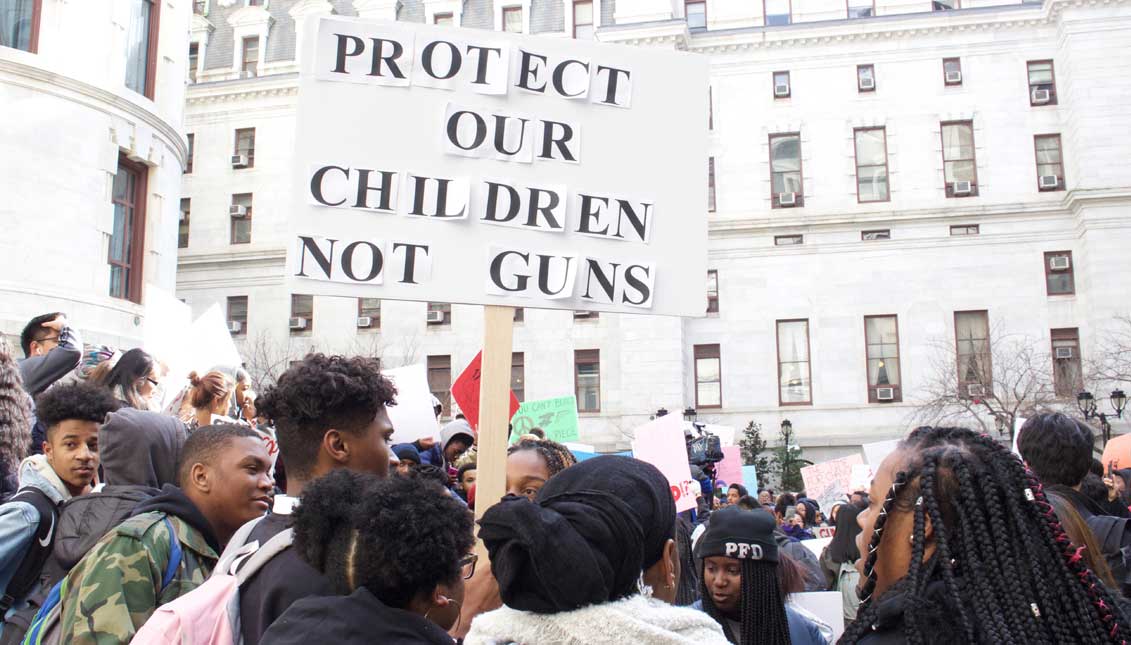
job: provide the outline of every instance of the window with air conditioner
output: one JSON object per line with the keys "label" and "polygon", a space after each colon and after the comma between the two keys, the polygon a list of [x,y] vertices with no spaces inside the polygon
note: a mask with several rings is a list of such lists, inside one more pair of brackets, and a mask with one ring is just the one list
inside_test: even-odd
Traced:
{"label": "window with air conditioner", "polygon": [[858,91],[862,93],[875,91],[876,87],[876,83],[874,65],[868,63],[867,65],[857,65],[857,79]]}
{"label": "window with air conditioner", "polygon": [[233,168],[250,168],[254,167],[255,157],[255,128],[244,128],[235,130],[235,140],[231,164]]}
{"label": "window with air conditioner", "polygon": [[253,195],[248,193],[233,195],[231,204],[229,208],[230,224],[230,244],[249,244],[251,241],[252,209]]}
{"label": "window with air conditioner", "polygon": [[1070,251],[1057,251],[1044,253],[1047,295],[1051,296],[1058,295],[1074,295],[1074,272],[1072,260],[1072,255]]}
{"label": "window with air conditioner", "polygon": [[968,197],[978,195],[976,160],[973,121],[962,121],[960,122],[943,122],[940,126],[944,167],[944,182],[945,193],[948,198],[957,197]]}
{"label": "window with air conditioner", "polygon": [[246,335],[248,319],[248,296],[229,296],[227,299],[227,320],[229,332],[234,335]]}
{"label": "window with air conditioner", "polygon": [[1079,332],[1077,328],[1059,328],[1050,331],[1053,360],[1054,390],[1057,396],[1069,399],[1074,399],[1077,393],[1083,390],[1082,371],[1082,364],[1079,345]]}
{"label": "window with air conditioner", "polygon": [[864,316],[865,343],[866,347],[866,371],[868,382],[868,392],[869,402],[893,402],[901,400],[901,379],[898,324],[897,315]]}
{"label": "window with air conditioner", "polygon": [[949,86],[962,86],[963,78],[960,58],[944,58],[943,63],[944,85]]}
{"label": "window with air conditioner", "polygon": [[289,323],[289,327],[292,334],[301,333],[307,333],[313,331],[313,322],[314,318],[313,305],[313,296],[308,294],[292,294],[291,299],[291,309]]}
{"label": "window with air conditioner", "polygon": [[1027,74],[1030,102],[1031,106],[1057,105],[1057,97],[1053,61],[1049,60],[1027,61]]}
{"label": "window with air conditioner", "polygon": [[358,298],[357,318],[356,325],[359,329],[379,329],[381,318],[381,300],[377,298]]}
{"label": "window with air conditioner", "polygon": [[795,207],[803,206],[803,183],[800,133],[785,133],[770,135],[769,140],[772,201],[772,208]]}
{"label": "window with air conditioner", "polygon": [[955,335],[959,394],[966,397],[983,396],[988,394],[993,377],[990,332],[987,311],[960,311],[954,313]]}
{"label": "window with air conditioner", "polygon": [[430,302],[427,304],[426,317],[426,322],[430,325],[451,325],[451,303],[440,303]]}
{"label": "window with air conditioner", "polygon": [[789,98],[791,94],[790,73],[786,70],[772,73],[773,91],[774,97],[778,99]]}
{"label": "window with air conditioner", "polygon": [[1045,135],[1035,135],[1034,140],[1036,159],[1036,170],[1038,178],[1038,191],[1060,191],[1065,189],[1064,182],[1064,170],[1061,146],[1061,138],[1059,134],[1047,134]]}

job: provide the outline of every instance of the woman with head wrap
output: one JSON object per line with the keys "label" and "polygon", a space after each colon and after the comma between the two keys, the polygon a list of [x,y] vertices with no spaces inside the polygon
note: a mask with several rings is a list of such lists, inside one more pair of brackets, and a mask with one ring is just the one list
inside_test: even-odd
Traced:
{"label": "woman with head wrap", "polygon": [[675,599],[680,573],[678,553],[674,539],[676,512],[667,479],[652,465],[629,458],[605,455],[566,469],[548,481],[532,503],[522,498],[510,496],[486,512],[481,521],[480,536],[486,544],[505,607],[476,617],[464,645],[541,644],[588,645],[595,643],[646,643],[652,645],[722,645],[727,642],[718,626],[708,617],[691,609],[669,605]]}

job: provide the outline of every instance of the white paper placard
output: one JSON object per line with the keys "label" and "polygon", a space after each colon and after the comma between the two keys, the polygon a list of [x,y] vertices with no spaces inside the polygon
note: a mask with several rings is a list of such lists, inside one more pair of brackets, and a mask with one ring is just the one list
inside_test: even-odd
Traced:
{"label": "white paper placard", "polygon": [[[306,21],[300,80],[288,263],[292,291],[322,295],[703,317],[706,308],[707,66],[705,58],[681,52],[428,25],[323,16]],[[548,246],[559,258],[523,264],[506,259],[507,273],[492,277],[490,267],[500,252],[543,252]],[[574,258],[565,294],[559,291],[558,259]],[[428,260],[428,275],[411,272],[405,262],[418,257]],[[513,285],[524,280],[531,288],[514,291]],[[416,251],[393,255],[394,245]]]}
{"label": "white paper placard", "polygon": [[424,438],[439,438],[439,425],[436,419],[432,402],[432,394],[428,386],[426,366],[422,364],[382,370],[383,375],[391,380],[397,388],[396,405],[387,407],[388,415],[393,424],[394,430],[391,441],[393,444],[408,443]]}

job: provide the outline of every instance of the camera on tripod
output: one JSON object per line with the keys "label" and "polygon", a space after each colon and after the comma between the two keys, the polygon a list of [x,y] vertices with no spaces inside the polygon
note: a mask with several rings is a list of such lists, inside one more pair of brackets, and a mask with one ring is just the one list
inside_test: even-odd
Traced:
{"label": "camera on tripod", "polygon": [[686,437],[688,458],[690,463],[701,467],[721,461],[724,457],[719,437],[706,431],[703,423],[696,422],[691,424],[695,432],[689,432]]}

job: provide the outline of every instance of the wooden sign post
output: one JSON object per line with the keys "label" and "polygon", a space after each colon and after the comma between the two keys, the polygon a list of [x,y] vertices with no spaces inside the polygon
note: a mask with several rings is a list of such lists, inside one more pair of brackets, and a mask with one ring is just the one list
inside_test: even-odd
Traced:
{"label": "wooden sign post", "polygon": [[510,380],[511,374],[513,325],[515,308],[508,306],[486,305],[484,309],[485,324],[481,374],[476,493],[476,520],[480,519],[487,508],[496,503],[504,496],[506,485],[506,451],[509,438],[508,426],[511,414],[510,401]]}

